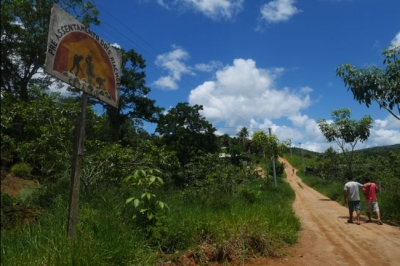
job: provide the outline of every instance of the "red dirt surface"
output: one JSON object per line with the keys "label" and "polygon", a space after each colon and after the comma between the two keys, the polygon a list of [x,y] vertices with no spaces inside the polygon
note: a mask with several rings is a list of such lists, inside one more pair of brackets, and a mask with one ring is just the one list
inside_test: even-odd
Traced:
{"label": "red dirt surface", "polygon": [[264,258],[252,260],[244,264],[248,266],[262,266],[267,265],[271,266],[284,265],[296,266],[300,265],[315,266],[359,265],[368,266],[400,266],[400,227],[384,224],[379,226],[373,218],[374,223],[365,223],[365,217],[362,217],[361,225],[351,224],[347,223],[348,215],[348,211],[347,207],[343,206],[321,194],[304,184],[296,174],[292,175],[292,167],[285,159],[280,158],[281,162],[286,163],[285,171],[287,175],[287,180],[295,192],[296,198],[293,204],[294,211],[300,220],[302,225],[299,241],[295,246],[287,249],[288,256],[283,258],[277,259]]}
{"label": "red dirt surface", "polygon": [[37,182],[32,180],[26,180],[25,180],[10,174],[6,175],[4,179],[1,180],[1,192],[6,193],[11,196],[15,198],[17,198],[19,194],[19,192],[23,189],[28,189],[33,188],[38,186]]}

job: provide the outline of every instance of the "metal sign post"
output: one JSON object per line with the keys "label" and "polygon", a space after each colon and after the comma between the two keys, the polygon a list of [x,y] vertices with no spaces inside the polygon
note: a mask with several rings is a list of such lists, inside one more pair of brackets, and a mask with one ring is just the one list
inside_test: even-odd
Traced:
{"label": "metal sign post", "polygon": [[86,111],[88,99],[88,94],[114,107],[118,108],[119,104],[119,87],[121,79],[120,75],[121,71],[122,57],[121,52],[117,50],[58,6],[54,4],[51,11],[51,15],[48,38],[48,43],[46,54],[45,72],[74,87],[83,91],[82,96],[82,108],[80,116],[75,124],[74,137],[74,148],[72,160],[67,231],[67,235],[71,240],[76,240],[76,229],[78,221],[79,194],[84,145],[86,118]]}
{"label": "metal sign post", "polygon": [[76,238],[76,229],[78,221],[79,197],[80,186],[81,172],[81,167],[83,158],[84,142],[85,133],[86,117],[86,111],[88,96],[84,91],[82,97],[82,103],[81,116],[77,120],[75,124],[74,137],[74,145],[72,161],[72,165],[70,182],[69,205],[68,212],[67,235],[70,239],[75,240]]}

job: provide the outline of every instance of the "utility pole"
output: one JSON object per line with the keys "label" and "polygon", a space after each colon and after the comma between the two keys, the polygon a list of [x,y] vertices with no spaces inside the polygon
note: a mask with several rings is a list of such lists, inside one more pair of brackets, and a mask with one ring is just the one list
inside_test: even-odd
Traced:
{"label": "utility pole", "polygon": [[[276,175],[275,160],[274,151],[272,147],[271,146],[272,150],[272,155],[271,159],[272,159],[273,168],[274,184],[276,188],[277,186],[277,180]],[[268,128],[269,132],[270,137],[271,135],[271,128]]]}
{"label": "utility pole", "polygon": [[299,142],[299,146],[301,158],[302,158],[302,170],[304,173],[304,163],[303,150],[301,148],[301,142]]}
{"label": "utility pole", "polygon": [[301,142],[299,142],[299,155],[301,151]]}
{"label": "utility pole", "polygon": [[301,149],[302,163],[302,170],[305,175],[304,161],[303,149],[302,151]]}

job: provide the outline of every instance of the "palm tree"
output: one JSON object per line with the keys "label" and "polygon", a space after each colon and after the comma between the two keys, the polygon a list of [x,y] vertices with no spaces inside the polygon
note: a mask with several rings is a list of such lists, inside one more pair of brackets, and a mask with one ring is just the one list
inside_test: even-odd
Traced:
{"label": "palm tree", "polygon": [[249,135],[249,133],[246,127],[243,127],[238,133],[237,135],[239,139],[239,144],[241,139],[241,141],[243,146],[243,150],[246,150],[246,142]]}

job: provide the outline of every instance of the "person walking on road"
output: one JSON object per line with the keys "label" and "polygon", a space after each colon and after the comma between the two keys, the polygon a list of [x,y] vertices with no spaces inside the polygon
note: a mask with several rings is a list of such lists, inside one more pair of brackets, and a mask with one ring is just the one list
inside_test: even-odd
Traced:
{"label": "person walking on road", "polygon": [[344,189],[344,202],[348,204],[349,214],[349,218],[348,223],[353,223],[353,212],[355,209],[356,213],[356,224],[360,226],[360,205],[359,188],[364,186],[361,183],[353,181],[352,173],[348,173],[348,182],[345,184]]}
{"label": "person walking on road", "polygon": [[368,218],[367,222],[372,222],[371,217],[371,212],[372,210],[376,213],[379,225],[382,225],[381,217],[380,216],[380,212],[377,200],[376,194],[379,190],[377,185],[373,182],[371,182],[370,178],[366,178],[366,182],[363,187],[363,191],[366,198],[366,211]]}

